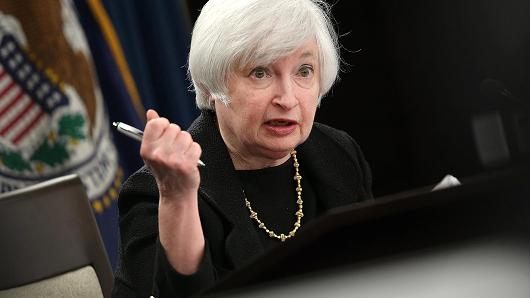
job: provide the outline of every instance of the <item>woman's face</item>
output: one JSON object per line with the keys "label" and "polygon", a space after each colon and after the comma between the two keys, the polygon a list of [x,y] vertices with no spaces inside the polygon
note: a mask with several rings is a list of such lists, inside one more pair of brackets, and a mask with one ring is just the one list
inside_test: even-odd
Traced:
{"label": "woman's face", "polygon": [[312,39],[291,54],[278,60],[270,65],[250,65],[231,74],[227,82],[231,103],[227,106],[216,100],[215,107],[221,134],[237,167],[237,162],[242,162],[246,164],[269,166],[286,159],[292,149],[306,140],[311,130],[315,115],[320,88],[320,71],[319,67],[318,48],[315,41]]}

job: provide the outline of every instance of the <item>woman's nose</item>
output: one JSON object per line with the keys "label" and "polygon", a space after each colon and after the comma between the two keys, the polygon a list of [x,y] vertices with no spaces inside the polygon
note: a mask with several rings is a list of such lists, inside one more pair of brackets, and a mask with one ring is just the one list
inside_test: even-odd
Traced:
{"label": "woman's nose", "polygon": [[275,82],[276,86],[276,91],[272,103],[284,109],[291,109],[298,105],[298,100],[295,94],[295,87],[296,89],[295,83],[291,81],[289,77],[280,79]]}

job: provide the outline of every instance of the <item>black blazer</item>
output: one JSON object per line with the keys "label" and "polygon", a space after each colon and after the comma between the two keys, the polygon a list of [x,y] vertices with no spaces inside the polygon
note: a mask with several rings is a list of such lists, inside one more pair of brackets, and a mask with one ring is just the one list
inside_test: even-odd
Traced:
{"label": "black blazer", "polygon": [[[120,192],[119,201],[120,246],[119,259],[115,274],[114,297],[185,297],[211,286],[215,281],[260,255],[264,250],[245,206],[243,192],[231,159],[217,127],[215,112],[204,111],[191,126],[189,130],[194,140],[201,145],[203,152],[202,159],[207,167],[200,167],[201,181],[199,189],[199,210],[206,241],[205,255],[197,273],[190,276],[183,276],[174,271],[166,258],[164,250],[158,240],[157,216],[158,212],[158,192],[155,180],[148,169],[144,167],[132,175],[124,184]],[[308,140],[297,148],[298,158],[303,163],[306,170],[304,174],[311,182],[320,204],[327,210],[332,208],[365,200],[372,198],[370,170],[359,147],[351,137],[346,133],[321,124],[315,123]]]}

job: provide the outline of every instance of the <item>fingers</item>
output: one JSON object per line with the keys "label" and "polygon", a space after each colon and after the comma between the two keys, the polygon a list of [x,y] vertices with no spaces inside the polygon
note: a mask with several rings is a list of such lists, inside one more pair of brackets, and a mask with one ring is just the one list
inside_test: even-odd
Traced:
{"label": "fingers", "polygon": [[188,152],[191,146],[195,143],[192,138],[190,134],[186,131],[182,131],[177,134],[172,143],[170,147],[172,152],[171,152],[174,158],[173,159],[176,163],[181,164],[188,164],[188,163],[192,166],[196,166],[196,160],[194,164],[194,162],[190,155]]}
{"label": "fingers", "polygon": [[144,133],[140,150],[140,154],[152,172],[156,180],[161,196],[166,197],[171,197],[191,191],[196,192],[200,181],[200,174],[197,166],[197,162],[201,152],[200,146],[194,142],[191,136],[188,132],[182,130],[177,124],[171,123],[168,119],[159,116],[157,112],[153,110],[148,110],[146,114],[147,122]]}
{"label": "fingers", "polygon": [[171,123],[166,129],[163,134],[163,138],[167,138],[168,142],[175,141],[179,135],[186,131],[181,131],[181,129],[177,124]]}
{"label": "fingers", "polygon": [[[144,132],[143,139],[146,142],[152,142],[157,140],[160,139],[170,125],[170,123],[168,119],[161,117],[155,117],[153,118],[147,122]],[[157,116],[156,112],[155,113]]]}
{"label": "fingers", "polygon": [[[193,164],[193,160],[201,150],[194,149],[187,153],[194,142],[190,134],[186,131],[182,131],[178,125],[171,123],[165,118],[160,117],[149,120],[146,126],[140,151],[141,156],[147,163],[165,164],[170,167],[178,167],[179,164],[183,165],[189,163]],[[194,161],[197,162],[198,158]]]}
{"label": "fingers", "polygon": [[188,159],[193,161],[194,163],[198,162],[202,153],[202,149],[198,143],[194,142],[192,142],[184,154],[186,155]]}
{"label": "fingers", "polygon": [[193,140],[190,134],[186,131],[181,131],[174,139],[173,145],[176,147],[182,148],[181,149],[182,153],[183,152],[187,151],[188,147],[190,146],[193,141]]}
{"label": "fingers", "polygon": [[163,163],[166,161],[174,166],[178,164],[184,164],[189,162],[193,164],[198,161],[202,152],[200,146],[194,142],[191,136],[187,131],[183,131],[177,124],[170,123],[168,119],[159,116],[155,110],[149,109],[146,114],[148,121],[145,128],[140,152],[145,161],[157,163]]}
{"label": "fingers", "polygon": [[147,122],[148,121],[149,121],[156,118],[160,118],[159,117],[158,113],[154,110],[153,109],[149,109],[146,113]]}
{"label": "fingers", "polygon": [[198,143],[194,142],[190,134],[186,131],[182,131],[178,136],[175,142],[175,147],[180,147],[182,154],[182,158],[188,162],[190,166],[196,167],[198,163],[200,157],[202,153],[202,149]]}

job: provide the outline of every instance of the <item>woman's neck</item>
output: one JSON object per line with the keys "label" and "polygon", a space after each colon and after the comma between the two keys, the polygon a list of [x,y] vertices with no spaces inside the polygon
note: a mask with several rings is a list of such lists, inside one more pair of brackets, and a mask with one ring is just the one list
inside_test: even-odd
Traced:
{"label": "woman's neck", "polygon": [[229,153],[233,163],[236,170],[252,170],[265,168],[277,166],[282,164],[287,161],[290,157],[290,153],[287,153],[285,156],[278,159],[273,159],[257,157],[253,157],[249,158],[229,149]]}

